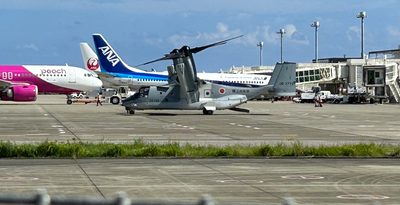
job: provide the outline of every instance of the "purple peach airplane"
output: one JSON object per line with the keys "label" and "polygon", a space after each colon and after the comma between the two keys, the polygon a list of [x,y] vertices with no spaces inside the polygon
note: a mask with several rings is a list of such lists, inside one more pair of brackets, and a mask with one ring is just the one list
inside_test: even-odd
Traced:
{"label": "purple peach airplane", "polygon": [[65,65],[66,66],[52,65],[0,65],[0,99],[6,101],[17,101],[21,102],[28,101],[36,101],[38,93],[45,93],[64,94],[68,95],[76,92],[87,91],[93,91],[101,88],[102,84],[101,80],[97,78],[96,74],[81,68]]}

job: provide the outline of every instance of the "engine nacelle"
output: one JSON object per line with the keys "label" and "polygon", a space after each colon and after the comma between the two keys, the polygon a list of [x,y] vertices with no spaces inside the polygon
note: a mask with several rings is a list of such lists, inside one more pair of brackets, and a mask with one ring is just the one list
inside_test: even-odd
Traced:
{"label": "engine nacelle", "polygon": [[17,101],[21,102],[26,101],[36,101],[38,93],[38,89],[36,85],[15,85],[9,88],[5,91],[1,93],[1,100],[8,101]]}

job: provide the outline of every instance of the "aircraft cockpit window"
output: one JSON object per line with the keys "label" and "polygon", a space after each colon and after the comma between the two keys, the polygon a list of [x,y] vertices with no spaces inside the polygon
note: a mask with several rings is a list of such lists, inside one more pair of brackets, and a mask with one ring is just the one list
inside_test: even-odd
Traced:
{"label": "aircraft cockpit window", "polygon": [[140,98],[141,97],[147,97],[149,93],[150,88],[148,87],[143,87],[139,89]]}
{"label": "aircraft cockpit window", "polygon": [[149,91],[149,87],[146,87],[144,90],[145,95],[148,95]]}

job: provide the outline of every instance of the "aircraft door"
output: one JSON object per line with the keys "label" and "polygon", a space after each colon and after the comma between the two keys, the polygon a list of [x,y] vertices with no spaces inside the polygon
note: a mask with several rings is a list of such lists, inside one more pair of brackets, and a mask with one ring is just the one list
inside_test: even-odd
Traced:
{"label": "aircraft door", "polygon": [[69,83],[76,83],[76,73],[75,69],[68,68],[67,70],[68,80]]}

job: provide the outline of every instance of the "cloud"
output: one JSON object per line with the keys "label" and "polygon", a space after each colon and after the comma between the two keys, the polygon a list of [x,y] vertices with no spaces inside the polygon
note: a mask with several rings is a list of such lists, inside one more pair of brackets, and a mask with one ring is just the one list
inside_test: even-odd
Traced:
{"label": "cloud", "polygon": [[224,23],[218,22],[216,27],[218,32],[221,33],[225,33],[229,30],[227,25],[223,24]]}
{"label": "cloud", "polygon": [[240,35],[242,34],[240,30],[229,30],[229,28],[226,24],[219,22],[216,26],[216,31],[214,32],[204,33],[206,32],[193,34],[192,35],[188,34],[176,34],[169,37],[167,41],[172,44],[176,47],[179,47],[186,44],[197,44],[210,43],[210,42],[222,40],[222,39]]}
{"label": "cloud", "polygon": [[158,46],[159,48],[161,44],[162,45],[164,42],[162,38],[158,37],[156,37],[146,36],[145,38],[144,36],[144,41],[148,44],[154,46]]}
{"label": "cloud", "polygon": [[288,38],[292,38],[292,36],[296,31],[297,30],[295,26],[293,24],[289,24],[284,27],[285,30],[285,34]]}
{"label": "cloud", "polygon": [[351,26],[347,29],[346,33],[347,39],[351,41],[352,41],[354,37],[359,36],[360,36],[360,32],[361,32],[359,27],[357,26]]}
{"label": "cloud", "polygon": [[396,37],[400,37],[400,29],[398,28],[392,27],[388,27],[387,30],[389,34],[390,35]]}
{"label": "cloud", "polygon": [[[277,44],[281,41],[279,35],[268,26],[260,26],[256,27],[253,31],[247,32],[237,29],[231,30],[228,25],[221,22],[216,24],[216,31],[212,32],[204,33],[198,33],[190,35],[188,34],[181,35],[177,34],[170,36],[167,41],[177,47],[187,44],[201,44],[208,43],[240,35],[245,35],[243,37],[232,41],[232,43],[245,45],[246,46],[255,46],[258,42],[263,41],[268,44]],[[284,28],[286,32],[284,36],[289,41],[293,43],[307,45],[310,43],[306,36],[298,32],[296,27],[292,24],[287,24]]]}
{"label": "cloud", "polygon": [[21,45],[17,46],[17,49],[23,49],[32,50],[36,52],[38,52],[40,49],[33,43],[29,43],[31,44],[27,44],[20,46]]}

